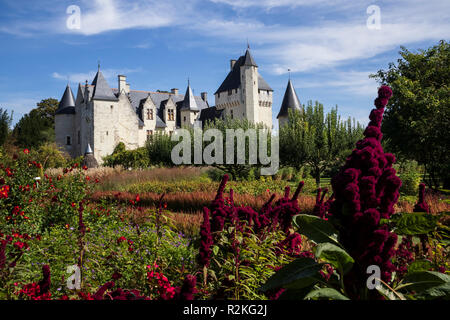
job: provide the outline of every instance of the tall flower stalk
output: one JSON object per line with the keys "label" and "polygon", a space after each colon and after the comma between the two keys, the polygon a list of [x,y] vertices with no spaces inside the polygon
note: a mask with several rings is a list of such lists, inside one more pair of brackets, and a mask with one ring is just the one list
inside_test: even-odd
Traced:
{"label": "tall flower stalk", "polygon": [[381,86],[378,92],[378,96],[374,103],[376,107],[371,112],[369,117],[370,121],[364,132],[365,138],[356,143],[356,148],[346,160],[345,164],[331,182],[335,198],[331,204],[330,211],[340,232],[340,241],[355,260],[355,264],[346,278],[346,286],[350,295],[354,298],[363,298],[366,294],[367,266],[376,265],[381,269],[381,279],[385,282],[390,282],[392,273],[396,269],[390,261],[395,253],[395,247],[397,240],[397,235],[389,230],[387,226],[380,224],[380,219],[389,219],[394,212],[394,206],[398,200],[401,181],[392,166],[395,161],[394,154],[384,153],[381,143],[382,136],[381,129],[381,124],[385,108],[393,91],[387,86]]}

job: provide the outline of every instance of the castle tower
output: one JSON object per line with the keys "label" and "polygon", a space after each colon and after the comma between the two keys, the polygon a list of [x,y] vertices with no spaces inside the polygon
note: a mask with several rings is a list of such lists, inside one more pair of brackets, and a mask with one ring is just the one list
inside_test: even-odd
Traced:
{"label": "castle tower", "polygon": [[68,83],[55,114],[55,137],[57,145],[64,148],[71,156],[75,156],[74,143],[74,136],[75,114],[75,102],[74,95]]}
{"label": "castle tower", "polygon": [[181,125],[183,127],[193,126],[199,115],[200,110],[199,109],[195,100],[189,81],[188,82],[188,86],[180,109]]}
{"label": "castle tower", "polygon": [[286,124],[288,120],[289,110],[294,110],[303,111],[301,104],[299,100],[296,92],[294,88],[291,80],[289,79],[280,110],[277,116],[277,117],[279,124],[279,128]]}
{"label": "castle tower", "polygon": [[272,107],[273,91],[271,88],[258,72],[258,67],[250,52],[248,47],[245,54],[237,60],[231,60],[230,65],[230,71],[221,85],[217,90],[215,94],[216,110],[224,110],[225,116],[235,119],[246,119],[254,123],[261,123],[272,130]]}
{"label": "castle tower", "polygon": [[114,93],[99,69],[91,85],[92,87],[92,98],[86,109],[86,117],[82,120],[86,121],[86,126],[88,130],[84,130],[87,134],[81,146],[84,149],[89,143],[92,148],[94,157],[101,163],[104,156],[112,153],[116,144],[115,137],[115,133],[111,124],[116,122],[124,110],[118,110],[118,104],[119,100]]}

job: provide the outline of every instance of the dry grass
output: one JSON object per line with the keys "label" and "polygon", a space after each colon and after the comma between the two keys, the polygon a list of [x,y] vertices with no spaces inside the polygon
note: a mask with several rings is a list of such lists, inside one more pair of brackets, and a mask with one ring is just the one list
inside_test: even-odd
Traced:
{"label": "dry grass", "polygon": [[98,187],[99,190],[123,190],[128,186],[134,184],[141,184],[150,181],[172,182],[182,180],[190,180],[199,176],[207,170],[206,168],[184,167],[176,167],[174,168],[153,168],[142,170],[129,170],[131,171],[122,170],[116,174],[110,174],[103,176]]}
{"label": "dry grass", "polygon": [[[164,198],[164,203],[167,204],[167,210],[177,212],[192,213],[201,212],[204,206],[208,206],[215,197],[217,193],[213,192],[179,192],[175,193],[166,194]],[[102,199],[112,200],[116,199],[119,203],[126,204],[135,199],[136,194],[127,192],[111,192],[97,191],[92,194],[90,198],[95,201]],[[249,206],[258,210],[262,207],[262,206],[269,198],[269,194],[265,195],[255,196],[247,194],[235,194],[234,196],[235,204],[241,206]],[[154,208],[158,205],[161,194],[148,192],[146,193],[140,193],[140,205],[145,207]],[[304,213],[311,213],[315,202],[314,196],[299,196],[299,203],[300,207]],[[279,197],[282,195],[276,195]]]}
{"label": "dry grass", "polygon": [[[97,179],[96,178],[100,180],[106,179],[109,177],[120,176],[122,175],[124,171],[122,167],[118,166],[114,168],[108,167],[104,167],[92,168],[85,170],[81,170],[81,172],[95,179]],[[50,168],[45,171],[45,172],[48,176],[55,177],[59,175],[63,175],[63,168]],[[70,174],[74,174],[78,171],[73,171],[66,174],[72,175]]]}
{"label": "dry grass", "polygon": [[[428,205],[429,205],[431,214],[432,213],[446,212],[450,211],[450,204],[447,203],[442,201],[438,195],[430,193],[429,193],[425,195],[425,200]],[[395,208],[397,213],[398,212],[413,212],[414,207],[414,203],[409,202],[404,200],[399,200]]]}

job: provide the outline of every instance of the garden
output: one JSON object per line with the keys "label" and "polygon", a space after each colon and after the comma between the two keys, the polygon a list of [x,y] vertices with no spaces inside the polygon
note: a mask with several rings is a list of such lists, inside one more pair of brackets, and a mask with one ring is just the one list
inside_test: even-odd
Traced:
{"label": "garden", "polygon": [[291,163],[273,176],[258,176],[248,169],[243,178],[226,168],[196,167],[157,167],[129,170],[118,165],[90,169],[75,160],[58,168],[45,167],[34,151],[25,148],[11,155],[2,154],[0,169],[0,299],[21,300],[266,300],[284,299],[289,300],[409,300],[450,299],[450,263],[449,254],[450,226],[448,193],[426,186],[422,181],[423,175],[413,162],[398,162],[393,154],[384,151],[381,127],[384,111],[393,93],[390,87],[381,86],[368,125],[336,170],[326,172],[320,163],[310,166],[310,172]]}

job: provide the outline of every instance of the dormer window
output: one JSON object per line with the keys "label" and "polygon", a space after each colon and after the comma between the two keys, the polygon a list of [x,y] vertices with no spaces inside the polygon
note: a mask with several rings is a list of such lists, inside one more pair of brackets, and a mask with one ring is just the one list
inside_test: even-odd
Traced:
{"label": "dormer window", "polygon": [[147,120],[153,120],[153,109],[147,109]]}
{"label": "dormer window", "polygon": [[174,121],[174,110],[172,109],[168,109],[168,121]]}

